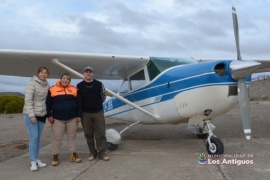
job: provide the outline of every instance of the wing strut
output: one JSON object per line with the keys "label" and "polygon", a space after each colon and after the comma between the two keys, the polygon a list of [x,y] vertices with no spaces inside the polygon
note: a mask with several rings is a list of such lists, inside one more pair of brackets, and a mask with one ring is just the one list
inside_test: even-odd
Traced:
{"label": "wing strut", "polygon": [[[120,100],[131,106],[140,111],[152,117],[156,120],[160,121],[160,116],[153,114],[137,105],[126,99],[110,90],[106,88],[105,88],[107,92],[111,94]],[[84,79],[84,76],[76,71],[65,65],[59,62],[59,60],[55,58],[53,58],[51,62],[56,65],[64,69],[80,78]]]}

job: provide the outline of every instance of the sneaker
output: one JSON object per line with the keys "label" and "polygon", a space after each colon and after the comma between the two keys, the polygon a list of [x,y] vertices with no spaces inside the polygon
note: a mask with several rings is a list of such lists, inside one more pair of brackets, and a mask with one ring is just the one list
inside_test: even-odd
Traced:
{"label": "sneaker", "polygon": [[70,161],[73,162],[80,163],[81,161],[81,159],[77,156],[76,152],[72,153],[70,155]]}
{"label": "sneaker", "polygon": [[96,159],[96,156],[92,155],[91,153],[88,158],[89,161],[92,161]]}
{"label": "sneaker", "polygon": [[54,155],[53,156],[53,157],[51,161],[51,165],[54,166],[58,166],[59,165],[59,161],[58,154]]}
{"label": "sneaker", "polygon": [[36,161],[32,161],[31,163],[30,170],[33,171],[37,171],[38,169],[38,167]]}
{"label": "sneaker", "polygon": [[105,161],[109,161],[110,159],[108,155],[105,155],[101,158],[99,158]]}
{"label": "sneaker", "polygon": [[42,168],[47,166],[46,163],[41,162],[41,160],[36,160],[36,163],[39,168]]}

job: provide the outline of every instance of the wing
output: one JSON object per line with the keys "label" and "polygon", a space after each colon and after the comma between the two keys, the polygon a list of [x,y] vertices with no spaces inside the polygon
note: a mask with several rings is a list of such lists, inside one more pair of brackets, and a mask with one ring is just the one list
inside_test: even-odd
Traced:
{"label": "wing", "polygon": [[98,54],[78,53],[63,52],[41,51],[35,51],[13,50],[0,50],[0,75],[6,75],[30,77],[37,73],[38,68],[44,66],[49,68],[50,74],[50,78],[59,78],[59,75],[66,72],[66,71],[51,63],[52,59],[58,59],[62,63],[76,71],[82,74],[84,66],[93,66],[95,74],[95,78],[100,79],[121,79],[125,77],[129,74],[141,68],[148,63],[150,57],[129,56],[107,55]]}
{"label": "wing", "polygon": [[[255,70],[254,73],[269,72],[270,70],[270,59],[252,59],[248,60],[241,60],[244,61],[255,61],[261,63],[261,64],[258,69]],[[220,60],[229,60],[229,59],[219,58],[194,58],[199,62],[211,61]],[[235,59],[230,59],[231,60],[237,60]]]}

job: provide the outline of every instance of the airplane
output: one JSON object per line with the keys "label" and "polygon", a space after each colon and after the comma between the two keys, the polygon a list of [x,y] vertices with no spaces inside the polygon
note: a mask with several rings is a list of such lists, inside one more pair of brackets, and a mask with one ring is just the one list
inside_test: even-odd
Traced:
{"label": "airplane", "polygon": [[252,73],[265,72],[270,71],[270,60],[266,59],[248,60],[242,60],[240,52],[237,17],[235,7],[232,7],[232,14],[237,53],[237,59],[206,59],[184,58],[113,55],[82,53],[42,51],[18,50],[0,50],[0,75],[24,76],[31,77],[38,67],[44,66],[50,68],[50,78],[59,78],[62,73],[69,72],[82,79],[82,68],[88,65],[93,66],[96,79],[118,80],[122,79],[123,82],[117,93],[106,88],[106,91],[113,96],[104,102],[104,110],[105,116],[132,123],[120,132],[113,129],[107,129],[106,134],[109,150],[115,150],[121,142],[121,134],[136,124],[172,124],[187,123],[187,129],[201,138],[206,138],[206,149],[209,155],[219,155],[224,153],[224,146],[222,142],[212,131],[216,128],[211,122],[217,117],[229,111],[235,104],[239,103],[242,123],[245,135],[247,139],[251,139],[250,102],[248,92],[248,86],[250,82]]}

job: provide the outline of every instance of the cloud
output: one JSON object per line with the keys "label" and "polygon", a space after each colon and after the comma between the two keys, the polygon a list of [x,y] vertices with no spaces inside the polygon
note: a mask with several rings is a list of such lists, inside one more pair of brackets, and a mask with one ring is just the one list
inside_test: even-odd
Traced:
{"label": "cloud", "polygon": [[26,0],[0,0],[0,7],[1,24],[0,29],[0,49],[46,50],[74,52],[117,54],[127,55],[185,57],[212,58],[236,58],[236,52],[232,20],[231,7],[233,2],[237,10],[239,26],[240,42],[240,49],[242,54],[242,58],[269,58],[270,36],[268,32],[270,28],[269,20],[270,14],[268,9],[270,2],[265,0],[251,1],[225,1],[205,0],[202,5],[201,1],[184,0],[186,1],[168,0],[164,1],[156,0],[134,1],[117,0],[113,1],[109,0],[97,1],[92,0],[86,1],[78,1],[74,0],[58,1],[49,0],[45,1]]}

